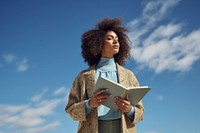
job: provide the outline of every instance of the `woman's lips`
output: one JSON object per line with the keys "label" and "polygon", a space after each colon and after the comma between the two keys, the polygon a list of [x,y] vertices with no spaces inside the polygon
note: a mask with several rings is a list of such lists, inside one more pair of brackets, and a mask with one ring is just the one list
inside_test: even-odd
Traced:
{"label": "woman's lips", "polygon": [[114,49],[118,49],[119,48],[119,44],[114,44],[113,47]]}

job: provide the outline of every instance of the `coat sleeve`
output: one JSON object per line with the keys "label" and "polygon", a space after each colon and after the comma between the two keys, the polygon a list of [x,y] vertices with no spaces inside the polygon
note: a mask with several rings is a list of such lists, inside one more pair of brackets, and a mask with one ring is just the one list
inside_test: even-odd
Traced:
{"label": "coat sleeve", "polygon": [[78,121],[86,121],[86,109],[84,100],[86,99],[85,88],[85,83],[83,78],[80,73],[74,81],[71,89],[69,95],[68,99],[68,103],[65,109],[66,113],[68,113],[73,120]]}
{"label": "coat sleeve", "polygon": [[[144,108],[141,100],[135,107],[134,105],[134,112],[132,124],[135,124],[139,122],[143,119],[144,113]],[[129,74],[129,80],[130,86],[136,86],[134,87],[139,86],[139,83],[137,79],[133,73],[131,71]]]}

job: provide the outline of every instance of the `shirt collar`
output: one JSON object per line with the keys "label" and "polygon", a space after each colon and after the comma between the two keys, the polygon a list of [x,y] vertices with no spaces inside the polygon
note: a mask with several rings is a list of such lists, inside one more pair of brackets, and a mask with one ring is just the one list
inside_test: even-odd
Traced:
{"label": "shirt collar", "polygon": [[96,69],[99,69],[103,71],[116,71],[116,64],[114,58],[107,58],[101,57],[100,61],[99,62],[96,67]]}

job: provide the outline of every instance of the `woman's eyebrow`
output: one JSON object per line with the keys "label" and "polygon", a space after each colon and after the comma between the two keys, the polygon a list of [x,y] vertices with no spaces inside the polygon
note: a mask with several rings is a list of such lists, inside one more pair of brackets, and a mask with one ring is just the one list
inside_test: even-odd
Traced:
{"label": "woman's eyebrow", "polygon": [[108,35],[105,36],[107,37],[118,38],[118,36]]}

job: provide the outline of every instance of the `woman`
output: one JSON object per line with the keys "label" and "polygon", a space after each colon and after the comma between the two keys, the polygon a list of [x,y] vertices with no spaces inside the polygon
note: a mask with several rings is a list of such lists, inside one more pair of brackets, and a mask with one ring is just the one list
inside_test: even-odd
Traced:
{"label": "woman", "polygon": [[69,97],[68,103],[65,110],[70,115],[73,120],[79,120],[78,133],[136,133],[136,129],[135,124],[143,119],[144,109],[141,101],[135,106],[131,105],[127,95],[124,99],[119,97],[115,97],[115,103],[118,107],[120,111],[114,111],[107,107],[101,104],[111,95],[104,95],[108,88],[103,88],[92,95],[92,91],[95,85],[96,80],[100,77],[106,77],[127,87],[134,86],[140,86],[136,78],[132,72],[122,66],[130,56],[130,48],[129,39],[125,33],[128,30],[122,26],[122,21],[119,19],[111,19],[105,18],[97,24],[96,28],[85,32],[82,36],[82,55],[86,63],[88,63],[89,67],[88,69],[81,72],[79,74],[74,81],[73,85],[70,92]]}

